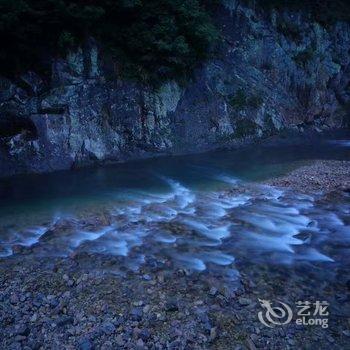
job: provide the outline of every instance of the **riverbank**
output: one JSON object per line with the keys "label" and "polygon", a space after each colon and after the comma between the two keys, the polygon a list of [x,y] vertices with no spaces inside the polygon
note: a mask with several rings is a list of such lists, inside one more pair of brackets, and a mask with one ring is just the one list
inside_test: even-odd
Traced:
{"label": "riverbank", "polygon": [[304,166],[302,166],[281,177],[274,178],[265,182],[266,184],[295,190],[308,193],[313,192],[319,192],[328,193],[332,191],[350,191],[350,161],[324,160],[315,160]]}
{"label": "riverbank", "polygon": [[[349,308],[346,292],[346,280],[343,274],[335,284],[320,283],[317,290],[310,284],[310,274],[300,276],[296,268],[277,268],[273,270],[263,267],[237,265],[241,272],[240,281],[225,283],[220,277],[205,273],[187,274],[185,270],[164,271],[159,267],[146,263],[140,271],[128,272],[123,275],[113,273],[117,259],[91,255],[64,259],[55,259],[23,257],[16,257],[0,263],[1,299],[1,349],[161,349],[251,349],[297,349],[302,347],[344,349],[348,343],[350,334],[346,320]],[[257,315],[260,310],[259,299],[275,301],[281,299],[293,308],[296,300],[321,300],[325,299],[331,303],[329,329],[313,326],[299,326],[292,322],[284,327],[269,328],[259,322]]]}
{"label": "riverbank", "polygon": [[[235,259],[221,265],[206,262],[207,268],[202,271],[181,268],[173,262],[175,253],[185,247],[179,240],[173,244],[173,255],[165,255],[166,247],[156,250],[154,241],[144,241],[141,246],[135,245],[127,256],[117,256],[104,253],[99,254],[80,250],[74,251],[66,257],[52,256],[61,235],[68,240],[70,229],[98,230],[100,225],[110,225],[114,217],[104,212],[79,221],[62,220],[51,227],[32,248],[15,247],[15,255],[0,260],[0,348],[5,349],[180,349],[233,349],[237,350],[318,348],[323,349],[345,349],[350,341],[349,321],[350,307],[348,295],[350,284],[348,274],[350,263],[346,251],[349,247],[344,237],[350,221],[346,208],[347,195],[350,161],[316,161],[292,171],[287,175],[265,182],[264,186],[238,183],[231,185],[237,189],[230,197],[225,191],[216,195],[225,205],[237,197],[235,193],[242,195],[254,195],[240,206],[236,207],[226,215],[234,226],[230,237],[224,238],[223,247],[231,247]],[[297,301],[309,301],[313,304],[325,300],[329,305],[327,327],[296,324]],[[268,327],[259,320],[258,312],[267,313],[260,305],[260,300],[268,300],[276,307],[280,300],[290,306],[295,316],[285,325]],[[171,229],[173,235],[194,237],[194,229],[183,232],[186,227],[170,221],[161,225]],[[283,219],[283,232],[278,240],[275,232],[263,239],[266,223],[272,222],[275,230]],[[250,231],[241,231],[242,236],[235,234],[235,227],[254,228],[253,224],[264,227],[247,241],[242,240]],[[126,268],[125,261],[138,260],[139,255],[144,261],[136,268]],[[181,188],[182,204],[192,196]],[[320,194],[340,190],[337,198]],[[216,203],[210,215],[222,215]],[[196,247],[191,250],[192,254],[200,253],[199,237]],[[227,255],[211,255],[212,259],[228,259]],[[250,220],[260,214],[258,224]],[[235,251],[234,244],[238,242],[243,244]],[[52,251],[44,250],[50,242]],[[204,252],[208,252],[211,247],[204,246]],[[256,203],[249,209],[249,201]],[[286,196],[278,200],[283,191]],[[201,218],[199,210],[195,219]],[[299,203],[290,201],[290,196]],[[306,214],[302,208],[309,208]]]}

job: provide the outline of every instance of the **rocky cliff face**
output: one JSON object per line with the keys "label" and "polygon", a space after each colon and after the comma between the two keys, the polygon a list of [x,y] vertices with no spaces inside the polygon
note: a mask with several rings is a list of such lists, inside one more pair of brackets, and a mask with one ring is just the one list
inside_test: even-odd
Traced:
{"label": "rocky cliff face", "polygon": [[0,176],[28,172],[42,172],[73,167],[97,162],[116,161],[170,153],[186,153],[228,146],[279,133],[285,130],[303,130],[310,127],[318,131],[331,128],[338,128],[345,125],[350,101],[350,24],[341,23],[325,28],[308,20],[300,13],[266,13],[246,7],[237,1],[226,1],[216,17],[223,39],[219,53],[215,59],[206,63],[196,71],[192,80],[185,88],[174,82],[169,82],[157,90],[119,79],[112,65],[92,41],[83,49],[70,54],[66,59],[56,59],[52,65],[52,75],[49,80],[30,71],[14,82],[6,79],[0,79]]}

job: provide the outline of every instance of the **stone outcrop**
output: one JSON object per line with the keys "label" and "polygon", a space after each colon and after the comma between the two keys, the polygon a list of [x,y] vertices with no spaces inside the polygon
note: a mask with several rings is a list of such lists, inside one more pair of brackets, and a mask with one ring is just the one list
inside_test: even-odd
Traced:
{"label": "stone outcrop", "polygon": [[347,126],[350,102],[350,27],[348,23],[337,23],[326,28],[309,20],[303,13],[277,12],[264,13],[260,10],[247,7],[240,2],[226,0],[216,17],[222,36],[222,40],[216,57],[197,68],[191,81],[184,87],[170,81],[157,89],[120,79],[113,66],[92,39],[84,48],[71,53],[64,59],[53,59],[51,77],[43,77],[33,72],[28,72],[15,81],[0,78],[0,176],[31,172],[44,172],[98,163],[131,159],[164,154],[197,152],[222,147],[227,147],[290,130],[302,131],[309,128],[319,131]]}

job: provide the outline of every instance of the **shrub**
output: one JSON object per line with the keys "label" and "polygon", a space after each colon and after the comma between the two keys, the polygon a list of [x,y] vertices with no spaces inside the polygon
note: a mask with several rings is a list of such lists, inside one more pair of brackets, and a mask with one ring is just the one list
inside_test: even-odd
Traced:
{"label": "shrub", "polygon": [[229,100],[229,104],[234,108],[239,110],[243,110],[245,108],[251,108],[255,109],[259,108],[262,104],[263,103],[263,99],[261,95],[259,94],[255,94],[248,96],[246,94],[244,90],[242,89],[238,89],[235,94],[230,97]]}
{"label": "shrub", "polygon": [[247,97],[245,91],[242,89],[238,89],[234,95],[230,96],[229,100],[229,104],[234,108],[241,110],[246,107],[247,99]]}
{"label": "shrub", "polygon": [[306,64],[313,59],[314,55],[314,50],[310,48],[306,49],[297,53],[293,58],[296,63],[300,66],[305,67]]}
{"label": "shrub", "polygon": [[300,42],[302,40],[302,36],[300,30],[298,26],[291,22],[287,22],[281,19],[277,19],[277,30],[286,37],[296,42]]}
{"label": "shrub", "polygon": [[310,14],[313,19],[325,25],[331,24],[337,21],[350,21],[350,2],[347,0],[257,0],[257,3],[264,8],[271,9],[271,8],[280,9],[288,8],[294,10],[301,10],[306,12]]}
{"label": "shrub", "polygon": [[247,118],[242,118],[244,119],[237,120],[236,123],[236,127],[234,133],[235,137],[238,138],[242,138],[257,134],[256,133],[258,128],[258,126],[254,121]]}
{"label": "shrub", "polygon": [[187,75],[199,61],[208,58],[210,47],[217,39],[217,31],[212,23],[207,8],[212,2],[207,0],[51,0],[0,0],[0,38],[3,46],[0,56],[0,68],[2,73],[16,74],[29,68],[38,67],[46,55],[57,55],[60,51],[69,49],[83,42],[89,36],[94,36],[108,52],[118,59],[126,75],[139,78],[143,76],[145,80],[158,81],[175,78]]}
{"label": "shrub", "polygon": [[247,101],[248,106],[255,109],[260,108],[263,103],[263,99],[261,95],[257,94],[249,97]]}
{"label": "shrub", "polygon": [[274,69],[274,67],[273,63],[268,61],[264,61],[260,66],[260,69],[264,70],[269,71]]}

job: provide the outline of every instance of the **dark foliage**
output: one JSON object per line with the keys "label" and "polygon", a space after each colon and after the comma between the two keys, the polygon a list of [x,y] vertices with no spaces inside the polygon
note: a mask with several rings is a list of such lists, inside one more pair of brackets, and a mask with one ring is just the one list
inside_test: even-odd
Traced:
{"label": "dark foliage", "polygon": [[302,10],[308,13],[317,21],[324,25],[328,25],[333,23],[336,21],[350,21],[350,0],[255,0],[258,4],[265,8],[274,8],[278,9],[289,8],[295,10]]}
{"label": "dark foliage", "polygon": [[43,58],[62,53],[81,44],[88,36],[93,36],[120,62],[122,74],[148,81],[158,81],[186,76],[197,62],[208,57],[209,48],[218,36],[206,9],[215,2],[200,0],[0,0],[0,38],[2,45],[0,56],[0,69],[2,74],[15,75],[29,68],[38,70],[46,67]]}

